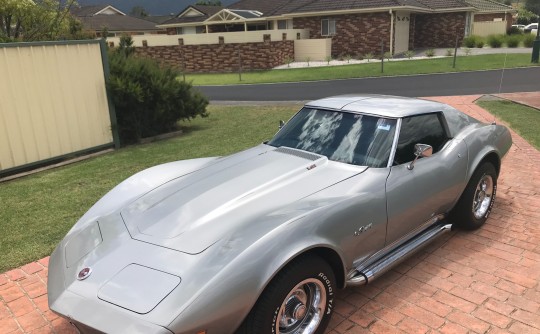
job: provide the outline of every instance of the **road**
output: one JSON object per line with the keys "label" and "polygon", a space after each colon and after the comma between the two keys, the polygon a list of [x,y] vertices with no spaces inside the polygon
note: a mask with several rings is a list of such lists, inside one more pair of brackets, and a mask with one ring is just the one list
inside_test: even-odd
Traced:
{"label": "road", "polygon": [[540,67],[512,69],[471,72],[375,78],[332,80],[311,82],[268,84],[221,86],[203,86],[197,87],[212,101],[299,101],[312,100],[333,95],[361,93],[370,93],[405,96],[411,97],[483,94],[540,91]]}

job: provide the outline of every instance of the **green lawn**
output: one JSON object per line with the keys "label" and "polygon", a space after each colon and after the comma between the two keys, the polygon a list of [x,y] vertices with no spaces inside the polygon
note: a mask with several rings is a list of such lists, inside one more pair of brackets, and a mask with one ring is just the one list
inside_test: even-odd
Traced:
{"label": "green lawn", "polygon": [[241,83],[237,73],[214,74],[196,74],[186,75],[186,81],[192,81],[194,85],[221,85],[290,82],[370,77],[439,73],[494,69],[504,68],[506,59],[506,68],[533,66],[537,65],[530,62],[531,54],[507,54],[491,54],[493,55],[469,56],[463,56],[457,57],[456,68],[452,68],[453,57],[419,60],[392,61],[384,63],[384,73],[381,73],[381,66],[380,61],[374,61],[370,63],[350,65],[305,68],[262,71],[243,73]]}
{"label": "green lawn", "polygon": [[[277,131],[278,121],[288,119],[301,106],[289,106],[263,107],[209,106],[210,117],[203,119],[197,119],[183,125],[185,134],[180,137],[154,143],[129,147],[91,159],[0,184],[0,260],[0,273],[15,267],[34,261],[50,254],[55,246],[83,213],[95,202],[109,190],[128,176],[153,165],[176,160],[230,154],[255,145],[269,138]],[[540,111],[507,102],[480,102],[481,106],[489,110],[510,124],[515,130],[540,149],[540,137],[537,128],[540,123]]]}
{"label": "green lawn", "polygon": [[223,107],[209,106],[210,117],[203,119],[197,119],[183,125],[185,135],[169,140],[129,147],[91,159],[0,184],[0,273],[12,268],[34,261],[50,254],[55,246],[84,212],[105,193],[128,176],[153,165],[176,160],[229,154],[255,145],[271,137],[277,131],[279,119],[287,120],[301,106],[257,107]]}
{"label": "green lawn", "polygon": [[540,150],[540,111],[536,109],[517,104],[509,101],[479,101],[478,105],[487,110],[509,125],[512,129],[536,148]]}

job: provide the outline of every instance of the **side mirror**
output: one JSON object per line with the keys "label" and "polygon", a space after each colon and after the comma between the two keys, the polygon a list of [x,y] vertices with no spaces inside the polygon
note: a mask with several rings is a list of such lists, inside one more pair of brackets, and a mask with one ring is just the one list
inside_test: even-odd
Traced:
{"label": "side mirror", "polygon": [[423,144],[416,144],[415,147],[415,159],[406,167],[410,170],[414,169],[415,162],[421,157],[430,157],[433,153],[433,149],[431,145]]}
{"label": "side mirror", "polygon": [[285,124],[286,123],[282,120],[280,120],[279,123],[279,129],[283,128],[283,127]]}

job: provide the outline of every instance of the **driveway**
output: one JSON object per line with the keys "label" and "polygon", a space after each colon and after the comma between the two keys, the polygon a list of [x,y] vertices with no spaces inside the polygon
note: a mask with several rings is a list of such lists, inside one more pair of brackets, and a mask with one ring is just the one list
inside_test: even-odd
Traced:
{"label": "driveway", "polygon": [[[481,229],[473,232],[456,231],[445,235],[417,253],[405,262],[368,286],[346,289],[341,293],[327,334],[381,333],[540,333],[540,152],[513,132],[514,143],[503,164],[498,186],[496,204],[488,221]],[[53,314],[47,307],[46,288],[48,259],[46,258],[0,275],[0,333],[74,333],[67,322]],[[494,117],[473,103],[479,96],[437,97],[431,99],[447,103],[485,122],[492,122]],[[540,103],[539,92],[537,94],[532,103]]]}

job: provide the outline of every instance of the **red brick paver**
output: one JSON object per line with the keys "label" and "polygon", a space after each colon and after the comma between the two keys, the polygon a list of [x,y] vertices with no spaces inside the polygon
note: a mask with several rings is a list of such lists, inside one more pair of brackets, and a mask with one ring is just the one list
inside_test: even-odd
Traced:
{"label": "red brick paver", "polygon": [[[382,333],[540,333],[540,153],[516,134],[512,132],[514,144],[504,162],[499,180],[496,204],[488,221],[480,230],[470,232],[458,231],[447,234],[368,286],[349,288],[339,293],[333,316],[327,334]],[[48,308],[46,298],[46,284],[48,257],[0,275],[0,333],[74,333],[67,321],[54,315]],[[485,122],[493,121],[494,117],[473,103],[479,96],[430,98],[451,105]],[[540,94],[524,96],[529,99],[537,99]]]}

